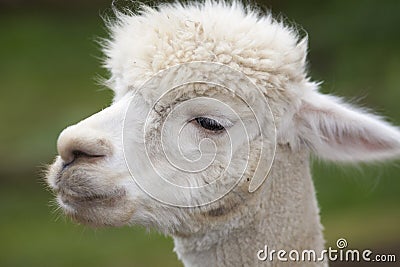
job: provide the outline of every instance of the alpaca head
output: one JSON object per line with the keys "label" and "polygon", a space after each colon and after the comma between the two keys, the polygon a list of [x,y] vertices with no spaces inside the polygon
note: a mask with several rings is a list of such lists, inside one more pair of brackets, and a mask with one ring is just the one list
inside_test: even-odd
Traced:
{"label": "alpaca head", "polygon": [[257,190],[268,175],[276,153],[283,153],[281,147],[289,145],[291,150],[308,150],[325,159],[355,162],[385,159],[400,155],[400,135],[398,130],[377,117],[343,103],[340,99],[318,93],[318,84],[309,81],[306,74],[306,39],[299,40],[295,30],[287,27],[267,16],[262,16],[237,4],[207,3],[199,5],[169,5],[156,9],[145,8],[140,15],[118,15],[119,20],[111,25],[112,39],[105,44],[106,66],[112,74],[109,83],[116,96],[109,107],[66,129],[60,135],[57,143],[59,154],[47,175],[48,183],[57,195],[57,201],[66,214],[80,222],[96,226],[109,225],[137,224],[153,227],[170,234],[188,234],[221,224],[236,212],[240,206],[250,205],[254,198],[261,197]]}

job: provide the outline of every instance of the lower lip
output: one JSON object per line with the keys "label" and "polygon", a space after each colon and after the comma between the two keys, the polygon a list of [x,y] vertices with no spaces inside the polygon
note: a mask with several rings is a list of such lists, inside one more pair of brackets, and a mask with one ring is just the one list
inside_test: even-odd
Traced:
{"label": "lower lip", "polygon": [[106,195],[96,195],[96,194],[89,196],[74,196],[63,194],[59,194],[58,199],[67,205],[74,206],[88,204],[109,204],[114,202],[122,198],[124,195],[123,191],[112,194]]}
{"label": "lower lip", "polygon": [[100,201],[107,200],[113,198],[110,196],[100,195],[86,196],[80,197],[64,195],[61,195],[61,199],[65,202],[85,202]]}

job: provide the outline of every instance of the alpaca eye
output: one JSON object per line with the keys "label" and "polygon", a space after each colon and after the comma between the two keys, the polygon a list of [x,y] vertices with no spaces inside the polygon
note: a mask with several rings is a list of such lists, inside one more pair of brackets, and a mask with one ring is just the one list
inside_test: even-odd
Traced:
{"label": "alpaca eye", "polygon": [[213,131],[218,132],[216,131],[221,131],[225,129],[221,124],[216,121],[216,120],[204,117],[199,117],[194,119],[202,128]]}

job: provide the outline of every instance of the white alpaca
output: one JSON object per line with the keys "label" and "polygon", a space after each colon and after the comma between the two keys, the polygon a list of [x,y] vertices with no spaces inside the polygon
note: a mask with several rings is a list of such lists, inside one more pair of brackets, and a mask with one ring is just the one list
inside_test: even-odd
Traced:
{"label": "white alpaca", "polygon": [[[336,97],[320,94],[316,83],[310,81],[306,73],[306,60],[307,40],[299,40],[295,30],[238,4],[206,2],[202,4],[166,5],[156,9],[146,8],[138,15],[119,15],[119,20],[111,26],[112,36],[105,49],[107,57],[105,64],[112,74],[108,84],[115,93],[113,105],[62,131],[58,141],[59,156],[49,170],[47,179],[65,213],[77,221],[96,226],[118,226],[128,224],[136,224],[152,227],[173,237],[177,254],[186,266],[279,266],[285,263],[277,260],[264,262],[257,259],[257,251],[267,245],[270,249],[297,250],[313,249],[318,252],[323,250],[324,242],[309,164],[310,152],[325,159],[341,162],[366,162],[400,157],[400,131],[380,118],[344,103]],[[186,84],[164,95],[164,87],[200,74],[204,79],[221,80],[236,88],[231,94],[211,83]],[[273,163],[266,179],[257,190],[248,190],[262,152]],[[155,182],[160,174],[172,183],[183,185],[210,185],[209,190],[201,193],[191,188],[175,192]],[[189,169],[198,157],[213,162],[202,171],[181,173],[171,162],[179,164],[186,160]],[[260,90],[271,108],[260,111],[261,99],[245,86],[248,82],[233,75],[235,70],[243,74]],[[248,106],[252,107],[262,119],[254,125]],[[327,261],[297,263],[306,266],[327,266]],[[221,188],[229,193],[211,203],[207,198],[218,196]],[[197,62],[192,69],[174,69],[177,65]],[[220,73],[206,62],[218,63],[224,71]],[[225,188],[237,179],[238,183],[230,191]],[[233,73],[226,73],[223,65],[229,66]],[[179,152],[174,142],[179,134]],[[241,94],[246,100],[246,106],[236,93]],[[240,133],[241,122],[247,130]],[[154,83],[143,87],[149,79]],[[244,161],[246,167],[238,174]],[[260,144],[267,144],[263,152]]]}

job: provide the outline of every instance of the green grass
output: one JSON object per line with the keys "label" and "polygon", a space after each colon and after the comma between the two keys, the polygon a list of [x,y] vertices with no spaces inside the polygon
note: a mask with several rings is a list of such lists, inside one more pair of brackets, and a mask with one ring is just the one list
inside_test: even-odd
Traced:
{"label": "green grass", "polygon": [[[56,153],[56,140],[59,133],[67,125],[72,124],[108,105],[112,96],[111,92],[96,84],[95,79],[98,75],[107,75],[99,66],[100,51],[94,40],[97,36],[106,36],[98,10],[94,7],[88,11],[52,13],[36,10],[0,14],[0,24],[4,30],[0,36],[0,119],[2,126],[0,135],[0,266],[179,266],[173,248],[172,240],[155,233],[148,233],[140,228],[103,229],[95,230],[75,225],[53,213],[54,208],[48,205],[52,197],[37,180],[39,165],[50,162]],[[275,1],[272,5],[276,12],[281,11],[308,30],[310,41],[310,71],[315,80],[325,80],[322,90],[351,98],[362,97],[359,102],[380,112],[396,124],[400,124],[400,66],[399,1],[374,2],[310,1],[288,3]],[[398,163],[355,169],[339,167],[316,162],[313,171],[326,236],[329,244],[333,244],[338,237],[346,237],[349,243],[362,247],[384,247],[389,244],[400,242],[400,174]]]}

